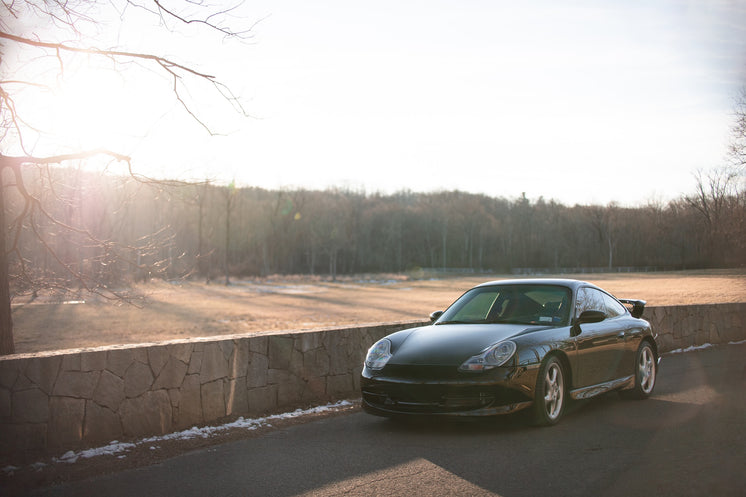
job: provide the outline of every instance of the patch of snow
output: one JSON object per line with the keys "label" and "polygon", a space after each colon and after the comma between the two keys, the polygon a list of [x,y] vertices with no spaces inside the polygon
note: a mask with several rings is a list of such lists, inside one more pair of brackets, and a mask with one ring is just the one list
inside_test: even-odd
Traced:
{"label": "patch of snow", "polygon": [[[666,352],[664,355],[685,353],[702,350],[718,346],[708,343],[697,346],[689,346],[691,347],[677,349]],[[739,345],[746,344],[746,340],[741,340],[743,341],[728,342],[727,346],[728,345]]]}
{"label": "patch of snow", "polygon": [[53,462],[58,462],[73,463],[77,462],[77,461],[79,457],[80,456],[76,455],[74,451],[68,451],[59,458],[60,459],[53,458]]}
{"label": "patch of snow", "polygon": [[87,449],[77,452],[69,451],[57,460],[53,459],[53,461],[58,462],[75,463],[80,458],[86,459],[103,455],[115,455],[130,450],[137,445],[133,443],[121,443],[117,441],[112,441],[108,445],[97,448]]}
{"label": "patch of snow", "polygon": [[232,429],[237,429],[254,430],[263,426],[271,426],[270,421],[281,419],[289,419],[316,413],[320,413],[341,407],[347,407],[353,405],[348,401],[341,401],[336,403],[307,409],[297,409],[296,411],[259,418],[251,419],[247,419],[240,417],[235,421],[222,425],[217,426],[193,427],[189,429],[164,435],[147,438],[136,443],[150,443],[167,440],[185,440],[197,438],[208,438],[217,433]]}
{"label": "patch of snow", "polygon": [[714,345],[708,343],[702,345],[696,346],[692,346],[685,348],[672,350],[666,353],[671,355],[675,354],[684,353],[707,349],[713,347]]}
{"label": "patch of snow", "polygon": [[[160,448],[156,443],[161,441],[176,440],[186,440],[199,437],[206,438],[218,433],[233,429],[240,429],[253,430],[265,426],[271,426],[270,421],[282,419],[289,419],[301,417],[306,415],[325,412],[344,407],[352,406],[351,402],[347,400],[308,409],[298,409],[292,412],[279,414],[253,419],[239,418],[233,422],[217,426],[193,427],[189,429],[160,436],[149,437],[132,443],[125,443],[117,441],[112,441],[106,446],[78,451],[69,451],[58,458],[52,458],[52,463],[61,463],[74,464],[80,460],[105,455],[115,456],[119,459],[127,458],[126,452],[140,445],[149,444],[150,450],[156,450]],[[21,468],[9,465],[0,470],[10,477]],[[48,464],[41,462],[30,464],[31,469],[39,471]]]}

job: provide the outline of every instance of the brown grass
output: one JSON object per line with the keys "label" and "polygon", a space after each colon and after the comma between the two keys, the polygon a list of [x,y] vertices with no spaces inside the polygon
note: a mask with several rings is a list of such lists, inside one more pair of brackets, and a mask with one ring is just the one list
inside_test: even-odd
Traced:
{"label": "brown grass", "polygon": [[[150,342],[182,338],[251,333],[273,330],[297,330],[366,323],[376,323],[425,319],[431,311],[444,308],[468,288],[482,282],[502,277],[493,275],[468,276],[439,279],[415,279],[400,275],[377,275],[373,277],[345,278],[335,282],[309,277],[294,277],[235,282],[229,286],[188,282],[174,284],[156,281],[135,288],[145,296],[144,306],[116,305],[93,298],[87,298],[85,303],[62,303],[53,301],[50,297],[16,303],[13,310],[16,352],[22,353],[106,345]],[[746,302],[746,270],[712,270],[660,273],[570,275],[599,285],[620,298],[642,298],[652,306],[736,302]]]}

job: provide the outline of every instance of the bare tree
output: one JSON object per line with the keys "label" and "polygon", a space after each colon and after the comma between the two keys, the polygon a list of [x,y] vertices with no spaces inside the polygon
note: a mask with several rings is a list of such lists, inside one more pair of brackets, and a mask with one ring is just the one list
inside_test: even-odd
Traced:
{"label": "bare tree", "polygon": [[739,169],[742,175],[746,174],[746,87],[743,87],[736,102],[734,112],[734,117],[735,121],[732,130],[732,134],[729,152],[734,165]]}
{"label": "bare tree", "polygon": [[198,241],[197,254],[197,269],[199,274],[204,277],[208,284],[210,281],[210,266],[209,262],[213,252],[206,247],[204,229],[206,210],[206,201],[210,185],[210,181],[205,181],[197,194],[198,214],[198,228],[197,237]]}
{"label": "bare tree", "polygon": [[[51,166],[76,161],[95,161],[105,168],[121,163],[130,176],[141,181],[154,181],[135,173],[131,159],[127,155],[106,149],[79,150],[67,143],[62,154],[52,142],[43,116],[35,115],[21,104],[29,101],[28,94],[53,92],[55,86],[70,76],[71,69],[80,59],[101,61],[116,70],[133,68],[143,74],[159,74],[167,78],[173,100],[196,123],[210,134],[215,133],[201,117],[189,95],[189,87],[206,83],[224,101],[241,114],[246,115],[239,99],[213,75],[174,58],[124,47],[96,46],[96,41],[110,30],[110,19],[123,25],[133,11],[158,21],[166,36],[175,34],[179,28],[200,29],[220,38],[249,39],[252,27],[236,29],[228,23],[237,19],[236,7],[213,6],[202,2],[184,2],[177,11],[156,0],[114,0],[107,2],[76,0],[3,0],[0,5],[0,191],[3,213],[0,217],[0,355],[14,353],[11,312],[9,254],[15,254],[22,275],[31,282],[32,276],[25,266],[18,241],[23,230],[33,231],[39,244],[85,288],[115,298],[123,297],[98,284],[72,264],[62,260],[39,229],[38,219],[85,237],[87,244],[98,246],[104,257],[127,257],[110,241],[97,238],[83,227],[66,223],[45,208],[40,198],[27,188],[25,171],[29,169],[46,170]],[[11,191],[22,199],[23,207],[12,220],[7,218],[6,200]],[[33,281],[34,286],[49,282]],[[129,247],[137,251],[143,247]]]}
{"label": "bare tree", "polygon": [[225,194],[225,244],[223,258],[224,282],[226,286],[230,285],[230,273],[229,269],[231,238],[231,216],[235,206],[236,190],[235,185],[235,181],[232,181],[224,192]]}

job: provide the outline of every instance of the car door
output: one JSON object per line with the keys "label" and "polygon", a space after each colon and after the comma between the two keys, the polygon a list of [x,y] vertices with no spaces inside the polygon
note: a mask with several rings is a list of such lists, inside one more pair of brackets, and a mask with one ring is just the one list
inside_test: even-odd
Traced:
{"label": "car door", "polygon": [[583,287],[578,290],[578,296],[576,302],[576,319],[583,311],[591,310],[603,312],[607,318],[600,322],[594,323],[586,323],[579,325],[580,331],[576,337],[577,355],[577,377],[575,382],[577,387],[585,387],[602,383],[615,379],[620,369],[625,346],[624,337],[618,330],[619,322],[613,318],[609,319],[605,302],[604,293],[597,289],[588,287]]}
{"label": "car door", "polygon": [[604,298],[607,312],[607,319],[614,330],[618,339],[619,351],[619,356],[615,378],[621,378],[626,377],[634,374],[634,365],[638,346],[642,336],[642,330],[635,327],[635,323],[625,307],[614,298],[608,294],[604,294]]}

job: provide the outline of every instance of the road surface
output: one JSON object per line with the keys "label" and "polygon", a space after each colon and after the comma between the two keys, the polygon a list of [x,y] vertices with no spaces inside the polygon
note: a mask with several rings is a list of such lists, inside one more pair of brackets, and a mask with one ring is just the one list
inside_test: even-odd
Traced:
{"label": "road surface", "polygon": [[573,404],[559,425],[548,428],[531,428],[521,416],[465,421],[395,422],[356,411],[351,414],[299,424],[254,437],[198,450],[146,467],[40,489],[30,494],[44,496],[305,496],[443,496],[457,495],[514,497],[525,496],[632,496],[636,495],[679,496],[746,496],[746,343],[664,356],[654,397],[644,401],[621,400],[615,393]]}

